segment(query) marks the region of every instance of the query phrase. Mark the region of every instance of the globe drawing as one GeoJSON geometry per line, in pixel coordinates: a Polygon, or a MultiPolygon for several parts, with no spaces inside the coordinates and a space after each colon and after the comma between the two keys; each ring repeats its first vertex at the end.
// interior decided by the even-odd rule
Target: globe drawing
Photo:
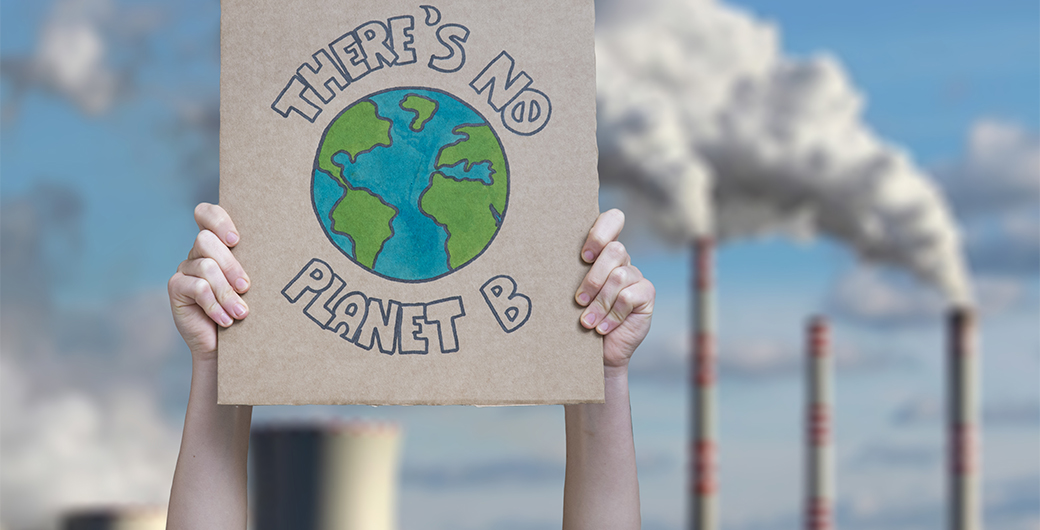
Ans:
{"type": "Polygon", "coordinates": [[[440,278],[468,264],[482,254],[496,236],[505,216],[509,190],[509,172],[505,153],[497,135],[484,118],[469,105],[443,91],[427,88],[395,88],[371,94],[349,105],[327,127],[318,146],[312,174],[312,197],[314,210],[329,240],[352,261],[369,271],[394,281],[421,282],[440,278]]]}

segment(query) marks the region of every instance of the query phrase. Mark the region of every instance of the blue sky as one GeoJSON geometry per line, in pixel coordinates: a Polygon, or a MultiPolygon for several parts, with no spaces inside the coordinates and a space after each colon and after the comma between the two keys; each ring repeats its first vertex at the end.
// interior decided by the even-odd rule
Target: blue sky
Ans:
{"type": "Polygon", "coordinates": [[[783,30],[784,48],[797,55],[827,51],[839,57],[868,98],[867,119],[884,137],[907,147],[926,166],[958,155],[963,150],[964,132],[982,115],[1014,120],[1034,130],[1040,125],[1040,106],[1035,89],[1040,83],[1040,72],[1034,67],[1040,59],[1037,44],[1037,24],[1040,8],[1036,2],[1020,1],[999,2],[885,1],[874,2],[766,1],[738,2],[759,16],[776,21],[783,30]]]}
{"type": "MultiPolygon", "coordinates": [[[[0,133],[0,197],[7,213],[24,203],[45,213],[50,183],[77,198],[83,213],[66,224],[39,218],[28,233],[42,238],[37,265],[50,275],[36,296],[49,301],[42,313],[71,330],[67,336],[37,322],[39,337],[58,345],[39,366],[26,346],[37,338],[4,339],[5,369],[50,392],[17,397],[27,416],[61,396],[81,395],[103,415],[118,409],[110,388],[146,389],[160,412],[152,428],[169,434],[175,451],[191,363],[170,328],[163,299],[167,279],[188,250],[196,230],[191,214],[195,198],[209,189],[199,168],[215,171],[216,132],[204,119],[218,97],[217,2],[186,2],[116,2],[101,23],[125,29],[111,32],[111,69],[132,72],[132,83],[110,108],[99,114],[87,114],[67,96],[36,83],[18,97],[6,70],[3,87],[4,123],[0,133]],[[124,320],[164,336],[142,358],[125,335],[124,320]],[[150,310],[131,314],[139,303],[150,310]]],[[[865,120],[882,138],[903,148],[928,172],[966,159],[969,134],[981,120],[997,120],[1035,137],[1040,127],[1040,6],[1035,2],[823,2],[762,0],[731,3],[777,26],[784,51],[798,58],[824,52],[837,58],[866,99],[865,120]]],[[[800,333],[808,314],[835,312],[834,293],[857,267],[855,256],[838,242],[766,239],[730,244],[718,253],[720,346],[724,359],[720,404],[723,520],[727,529],[789,528],[798,512],[800,484],[800,333]]],[[[837,344],[851,354],[836,383],[840,526],[855,528],[932,528],[942,520],[942,460],[943,332],[936,318],[885,323],[832,313],[837,344]]],[[[563,425],[560,407],[492,409],[448,408],[273,407],[255,411],[256,421],[293,417],[363,416],[399,421],[405,430],[401,528],[549,528],[558,525],[562,491],[563,425]]],[[[1040,464],[1036,450],[1040,428],[1038,269],[1032,266],[1012,274],[989,273],[984,279],[1011,293],[983,314],[983,406],[990,410],[984,451],[990,527],[1033,528],[1040,517],[1040,464]]],[[[688,254],[656,241],[631,241],[635,262],[658,286],[659,300],[653,332],[633,363],[632,395],[646,529],[680,528],[687,410],[683,377],[674,375],[687,320],[688,254]]],[[[54,10],[52,3],[2,1],[0,44],[3,57],[31,57],[42,26],[54,10]]],[[[16,276],[4,249],[3,312],[35,305],[12,286],[39,278],[16,276]]],[[[5,461],[18,455],[5,440],[15,424],[4,407],[5,461]]],[[[4,214],[6,248],[14,218],[4,214]]],[[[4,479],[5,505],[17,485],[4,479]]],[[[29,484],[23,490],[43,493],[45,486],[29,484]]],[[[102,433],[91,439],[104,446],[109,439],[102,433]]],[[[159,470],[172,469],[172,462],[159,460],[159,470]]],[[[1035,196],[1025,216],[1034,220],[1035,196]]],[[[25,427],[27,444],[38,429],[25,427]]],[[[607,191],[603,205],[619,202],[607,191]]]]}

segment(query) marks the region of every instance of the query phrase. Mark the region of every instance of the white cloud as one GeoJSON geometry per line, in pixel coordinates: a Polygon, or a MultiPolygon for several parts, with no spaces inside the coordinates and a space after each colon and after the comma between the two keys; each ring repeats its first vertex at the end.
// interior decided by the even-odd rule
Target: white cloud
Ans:
{"type": "MultiPolygon", "coordinates": [[[[755,338],[744,338],[733,340],[724,340],[718,346],[717,368],[720,378],[735,380],[759,381],[802,376],[806,354],[803,341],[792,342],[779,339],[755,338]]],[[[631,360],[630,373],[635,380],[655,380],[685,384],[688,378],[689,347],[685,334],[677,333],[667,339],[645,344],[631,360]]],[[[836,371],[843,373],[860,373],[899,369],[909,362],[907,358],[888,352],[865,352],[842,340],[833,345],[834,364],[836,371]]]]}
{"type": "Polygon", "coordinates": [[[1040,137],[1017,124],[984,118],[974,124],[967,138],[967,151],[961,160],[940,166],[937,171],[958,213],[964,216],[1001,213],[1010,208],[1025,206],[1034,206],[1040,203],[1040,137]]]}
{"type": "MultiPolygon", "coordinates": [[[[856,267],[840,277],[828,295],[826,302],[828,313],[851,322],[875,326],[888,327],[910,326],[939,323],[950,306],[941,295],[928,287],[920,284],[898,271],[864,265],[856,267]]],[[[1027,295],[1027,291],[1019,281],[992,277],[980,277],[975,280],[976,300],[975,306],[984,314],[993,314],[1005,312],[1018,306],[1027,295]]]]}
{"type": "Polygon", "coordinates": [[[53,527],[59,511],[86,506],[164,505],[168,497],[177,450],[178,429],[168,423],[160,412],[153,393],[148,389],[118,388],[104,395],[93,395],[72,389],[41,395],[32,390],[46,374],[32,374],[6,355],[0,361],[2,384],[2,456],[4,464],[0,476],[0,490],[4,500],[3,523],[8,529],[53,527]]]}
{"type": "Polygon", "coordinates": [[[7,114],[15,112],[23,93],[36,90],[52,94],[70,101],[86,114],[97,115],[105,113],[123,96],[132,91],[134,72],[146,49],[141,41],[158,23],[158,12],[150,8],[117,8],[112,0],[57,0],[51,6],[48,15],[39,31],[35,51],[30,55],[4,55],[0,61],[0,68],[6,81],[11,84],[11,101],[7,102],[4,109],[7,114]]]}
{"type": "Polygon", "coordinates": [[[896,407],[892,414],[891,419],[894,425],[901,426],[908,426],[923,423],[937,422],[942,418],[943,406],[942,402],[937,398],[933,396],[918,396],[907,399],[896,407]]]}
{"type": "Polygon", "coordinates": [[[1035,277],[1040,270],[1040,136],[1014,123],[988,119],[983,119],[974,124],[968,135],[966,151],[960,159],[939,166],[936,171],[965,228],[967,250],[973,270],[978,274],[1023,277],[1035,277]]]}
{"type": "Polygon", "coordinates": [[[120,78],[107,62],[109,44],[104,34],[103,25],[112,15],[112,4],[105,0],[61,0],[55,4],[40,31],[35,52],[31,57],[3,57],[3,71],[18,92],[33,89],[43,90],[69,99],[86,113],[98,115],[110,107],[116,95],[120,78]]]}
{"type": "Polygon", "coordinates": [[[781,53],[777,29],[736,8],[711,0],[661,0],[647,4],[644,14],[601,25],[597,35],[597,70],[602,181],[643,192],[661,226],[687,239],[701,233],[715,233],[720,239],[779,232],[805,238],[821,234],[850,245],[863,259],[897,266],[940,288],[950,298],[963,303],[971,298],[955,224],[939,188],[899,149],[879,139],[863,119],[863,99],[837,59],[824,55],[807,58],[788,57],[781,53]]]}
{"type": "MultiPolygon", "coordinates": [[[[1019,399],[1007,399],[983,403],[982,409],[982,424],[987,429],[1006,427],[1033,427],[1040,426],[1040,405],[1035,398],[1021,398],[1019,399]]],[[[922,424],[934,424],[943,420],[944,403],[935,396],[916,396],[907,399],[895,408],[891,417],[893,424],[897,426],[912,426],[922,424]]]]}
{"type": "Polygon", "coordinates": [[[839,279],[827,302],[829,313],[841,318],[877,325],[910,325],[933,321],[938,321],[945,307],[944,299],[933,290],[911,281],[908,277],[874,267],[863,266],[854,269],[839,279]]]}
{"type": "Polygon", "coordinates": [[[163,411],[164,399],[176,398],[182,404],[187,381],[179,392],[164,392],[165,370],[179,362],[185,369],[190,361],[174,328],[164,288],[72,307],[55,301],[54,271],[65,270],[81,242],[83,204],[77,190],[43,182],[22,196],[5,199],[3,206],[3,237],[0,241],[0,324],[0,414],[3,420],[0,429],[0,491],[4,504],[0,522],[10,530],[54,527],[59,512],[71,508],[166,503],[178,448],[179,428],[163,411]]]}

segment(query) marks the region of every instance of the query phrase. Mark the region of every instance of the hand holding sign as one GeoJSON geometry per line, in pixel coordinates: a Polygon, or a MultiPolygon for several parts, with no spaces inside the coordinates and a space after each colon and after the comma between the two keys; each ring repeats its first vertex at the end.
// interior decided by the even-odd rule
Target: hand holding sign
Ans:
{"type": "Polygon", "coordinates": [[[592,228],[582,250],[582,259],[593,264],[575,295],[576,300],[583,306],[587,306],[581,317],[582,326],[604,335],[604,365],[609,368],[626,368],[630,357],[649,331],[655,298],[655,288],[632,263],[626,249],[617,239],[624,225],[624,215],[620,210],[614,209],[601,214],[592,228]]]}
{"type": "Polygon", "coordinates": [[[188,257],[178,266],[177,271],[167,283],[175,324],[191,351],[194,359],[214,360],[216,355],[217,341],[215,323],[225,327],[231,326],[234,319],[243,319],[248,313],[248,307],[239,295],[249,290],[249,278],[229,249],[239,242],[238,232],[229,216],[220,206],[202,203],[195,210],[195,218],[200,230],[188,257]]]}

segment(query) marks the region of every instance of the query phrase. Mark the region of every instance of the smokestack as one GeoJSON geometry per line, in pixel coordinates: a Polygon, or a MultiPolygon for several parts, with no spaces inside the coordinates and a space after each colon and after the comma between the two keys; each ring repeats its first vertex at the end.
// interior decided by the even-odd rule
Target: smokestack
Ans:
{"type": "Polygon", "coordinates": [[[396,503],[400,440],[400,430],[392,424],[355,421],[328,425],[271,426],[254,431],[251,437],[254,474],[254,516],[255,530],[396,530],[396,503]]]}
{"type": "Polygon", "coordinates": [[[805,530],[833,530],[834,478],[831,416],[832,388],[832,358],[830,352],[828,325],[823,317],[813,317],[808,324],[807,351],[806,442],[805,530]]]}
{"type": "Polygon", "coordinates": [[[80,509],[67,512],[62,516],[60,528],[64,530],[164,530],[166,526],[166,507],[99,507],[95,508],[80,509]]]}
{"type": "Polygon", "coordinates": [[[977,391],[978,381],[978,358],[976,352],[976,316],[970,308],[960,307],[952,310],[949,315],[948,407],[947,419],[949,462],[949,529],[954,530],[977,530],[981,528],[979,505],[979,448],[977,391]]]}
{"type": "Polygon", "coordinates": [[[693,337],[691,371],[691,404],[690,409],[691,437],[690,456],[692,467],[690,480],[689,525],[690,530],[713,530],[717,528],[716,436],[715,431],[715,383],[716,379],[713,304],[714,282],[712,278],[714,242],[710,237],[700,237],[693,242],[692,256],[694,261],[693,274],[693,337]]]}

